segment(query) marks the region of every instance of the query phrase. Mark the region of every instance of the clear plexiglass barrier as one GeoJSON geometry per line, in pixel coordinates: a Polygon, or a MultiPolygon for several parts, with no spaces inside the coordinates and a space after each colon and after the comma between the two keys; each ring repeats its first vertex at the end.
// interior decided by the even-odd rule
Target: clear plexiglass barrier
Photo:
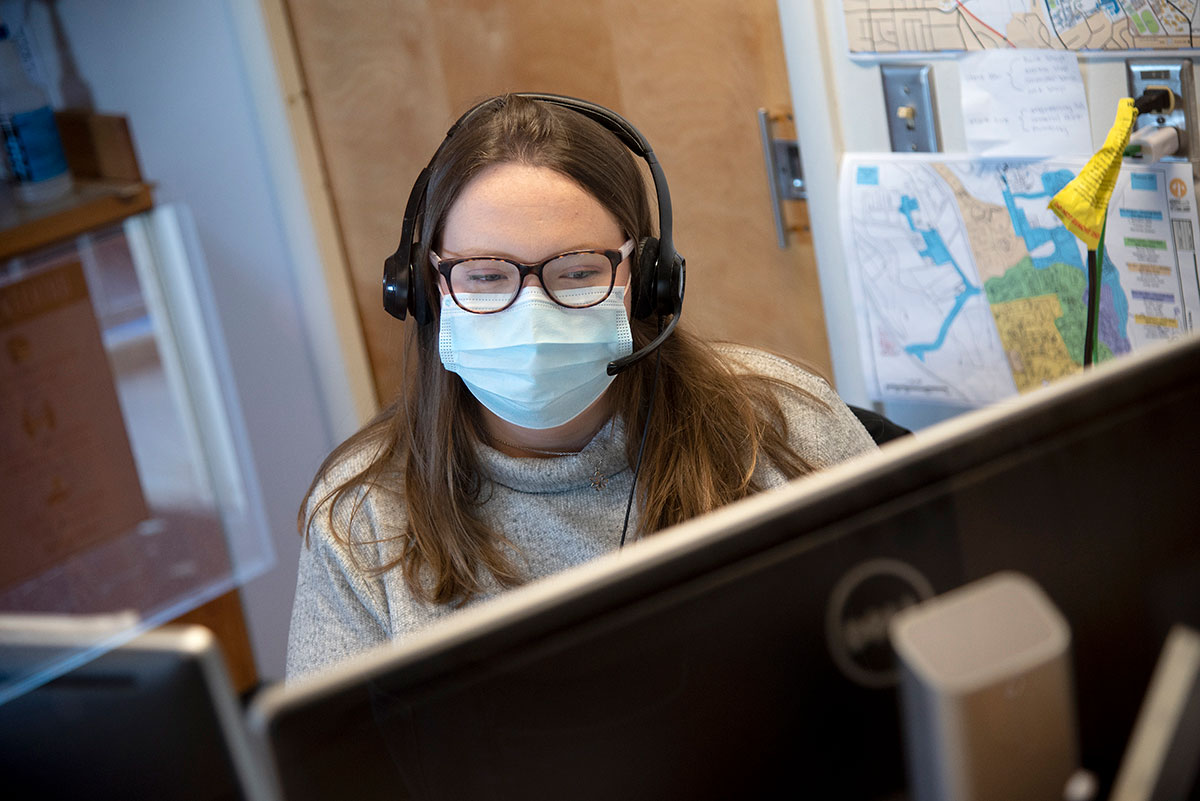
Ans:
{"type": "Polygon", "coordinates": [[[134,637],[236,587],[270,567],[274,557],[205,264],[189,213],[182,206],[164,206],[45,250],[24,254],[0,265],[0,539],[0,704],[134,637]]]}

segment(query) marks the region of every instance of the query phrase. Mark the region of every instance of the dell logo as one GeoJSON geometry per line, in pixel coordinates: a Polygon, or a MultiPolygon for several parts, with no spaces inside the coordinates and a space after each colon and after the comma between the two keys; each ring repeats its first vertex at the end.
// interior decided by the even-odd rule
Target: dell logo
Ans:
{"type": "Polygon", "coordinates": [[[895,613],[934,596],[933,587],[926,577],[909,564],[893,559],[875,559],[855,565],[835,584],[827,607],[826,636],[834,662],[846,677],[862,686],[880,688],[893,686],[897,683],[896,658],[888,638],[888,624],[895,613]]]}

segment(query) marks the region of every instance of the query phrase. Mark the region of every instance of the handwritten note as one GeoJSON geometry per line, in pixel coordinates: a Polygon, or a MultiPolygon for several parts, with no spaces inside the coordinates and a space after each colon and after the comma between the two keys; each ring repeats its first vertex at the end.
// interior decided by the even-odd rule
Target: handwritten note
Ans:
{"type": "Polygon", "coordinates": [[[1092,153],[1090,126],[1085,93],[1076,55],[1070,52],[1008,49],[979,51],[964,56],[960,61],[963,114],[968,153],[986,156],[1012,155],[1047,156],[1088,155],[1092,153]]]}

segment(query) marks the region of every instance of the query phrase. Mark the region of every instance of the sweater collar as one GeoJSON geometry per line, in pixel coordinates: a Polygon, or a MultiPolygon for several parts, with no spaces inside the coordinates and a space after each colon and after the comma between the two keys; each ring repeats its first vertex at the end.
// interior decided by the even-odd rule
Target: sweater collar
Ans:
{"type": "Polygon", "coordinates": [[[630,469],[625,454],[625,427],[623,421],[614,416],[580,452],[562,456],[542,457],[512,457],[481,442],[475,446],[480,465],[494,482],[516,491],[530,493],[553,493],[596,488],[598,484],[607,484],[616,476],[630,469]]]}

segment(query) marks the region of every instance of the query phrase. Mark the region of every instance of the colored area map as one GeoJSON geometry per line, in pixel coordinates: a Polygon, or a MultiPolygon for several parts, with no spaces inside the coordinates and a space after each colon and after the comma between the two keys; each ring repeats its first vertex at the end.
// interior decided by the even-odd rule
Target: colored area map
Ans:
{"type": "MultiPolygon", "coordinates": [[[[1086,251],[1047,208],[1050,198],[1082,169],[1083,161],[996,160],[879,154],[848,156],[843,165],[840,198],[844,245],[858,319],[860,350],[873,396],[879,400],[922,399],[977,406],[1038,387],[1082,369],[1088,295],[1086,251]]],[[[1113,196],[1100,281],[1097,362],[1120,356],[1150,342],[1178,336],[1194,325],[1191,318],[1200,308],[1200,287],[1194,243],[1197,225],[1193,184],[1186,164],[1124,167],[1113,196]]]]}
{"type": "Polygon", "coordinates": [[[1076,51],[1169,50],[1192,48],[1200,41],[1200,0],[903,0],[842,0],[849,49],[851,56],[911,52],[963,51],[1002,48],[1046,48],[1076,51]]]}

